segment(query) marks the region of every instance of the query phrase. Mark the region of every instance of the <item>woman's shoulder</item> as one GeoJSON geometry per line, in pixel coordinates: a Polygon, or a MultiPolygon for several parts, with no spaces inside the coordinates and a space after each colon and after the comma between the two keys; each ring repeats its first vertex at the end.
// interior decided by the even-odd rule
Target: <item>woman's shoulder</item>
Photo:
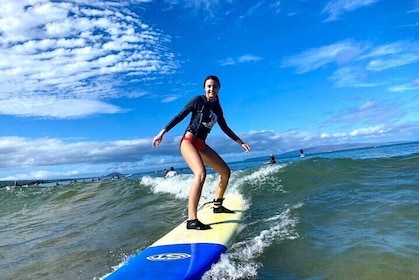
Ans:
{"type": "Polygon", "coordinates": [[[204,101],[205,103],[206,99],[205,94],[198,94],[200,95],[196,95],[193,99],[201,101],[204,101]]]}
{"type": "Polygon", "coordinates": [[[189,102],[194,102],[202,100],[204,100],[204,95],[196,95],[192,97],[189,102]]]}
{"type": "Polygon", "coordinates": [[[205,99],[204,95],[197,95],[193,97],[189,100],[189,102],[187,103],[192,104],[198,104],[205,103],[205,99]]]}

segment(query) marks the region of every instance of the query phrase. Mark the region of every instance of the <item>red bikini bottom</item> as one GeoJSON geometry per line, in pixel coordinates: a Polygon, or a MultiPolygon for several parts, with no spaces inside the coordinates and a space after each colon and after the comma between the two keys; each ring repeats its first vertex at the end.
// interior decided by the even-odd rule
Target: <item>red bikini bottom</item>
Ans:
{"type": "Polygon", "coordinates": [[[205,142],[199,139],[192,137],[183,136],[180,142],[184,141],[183,140],[191,142],[192,144],[197,150],[198,151],[202,150],[206,144],[205,143],[205,142]]]}

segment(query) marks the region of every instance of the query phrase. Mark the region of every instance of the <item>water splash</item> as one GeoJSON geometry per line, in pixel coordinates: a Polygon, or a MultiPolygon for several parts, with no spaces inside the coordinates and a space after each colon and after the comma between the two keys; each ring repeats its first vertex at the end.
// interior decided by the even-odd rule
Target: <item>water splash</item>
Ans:
{"type": "Polygon", "coordinates": [[[265,249],[269,247],[274,242],[280,242],[286,240],[291,240],[299,238],[300,236],[296,229],[296,227],[300,220],[295,214],[293,210],[300,208],[303,204],[299,203],[286,209],[279,214],[262,220],[253,222],[245,226],[250,226],[254,228],[256,223],[261,227],[266,228],[259,232],[259,234],[242,241],[235,243],[226,253],[221,256],[220,261],[213,265],[210,270],[205,273],[202,280],[224,279],[229,279],[233,280],[244,279],[255,279],[262,264],[257,259],[263,255],[265,249]]]}

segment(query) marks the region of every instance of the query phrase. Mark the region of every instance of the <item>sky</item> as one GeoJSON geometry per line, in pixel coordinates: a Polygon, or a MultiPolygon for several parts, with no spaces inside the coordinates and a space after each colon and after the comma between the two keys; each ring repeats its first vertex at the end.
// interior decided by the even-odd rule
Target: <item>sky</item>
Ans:
{"type": "Polygon", "coordinates": [[[216,126],[206,140],[227,162],[280,153],[317,146],[350,143],[382,143],[419,140],[419,0],[284,0],[280,1],[202,0],[122,0],[118,1],[92,0],[22,0],[16,1],[0,0],[0,168],[0,180],[46,179],[100,176],[113,172],[129,174],[185,165],[178,149],[179,141],[189,121],[189,116],[166,134],[159,148],[151,148],[152,139],[192,97],[203,93],[203,81],[207,75],[216,75],[221,79],[220,101],[228,124],[253,150],[247,154],[216,126]]]}

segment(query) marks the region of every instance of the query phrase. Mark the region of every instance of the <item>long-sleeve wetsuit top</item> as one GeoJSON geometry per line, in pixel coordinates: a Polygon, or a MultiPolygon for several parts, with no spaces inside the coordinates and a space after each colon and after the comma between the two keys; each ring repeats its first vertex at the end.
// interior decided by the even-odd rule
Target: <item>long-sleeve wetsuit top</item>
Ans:
{"type": "Polygon", "coordinates": [[[240,138],[229,128],[226,122],[224,117],[223,112],[218,99],[213,102],[207,101],[206,95],[198,95],[191,99],[181,111],[166,125],[165,130],[168,131],[184,119],[188,114],[192,112],[191,119],[187,128],[185,132],[190,132],[196,137],[200,139],[205,141],[207,137],[214,125],[218,122],[219,125],[223,132],[233,140],[236,141],[240,138]]]}

